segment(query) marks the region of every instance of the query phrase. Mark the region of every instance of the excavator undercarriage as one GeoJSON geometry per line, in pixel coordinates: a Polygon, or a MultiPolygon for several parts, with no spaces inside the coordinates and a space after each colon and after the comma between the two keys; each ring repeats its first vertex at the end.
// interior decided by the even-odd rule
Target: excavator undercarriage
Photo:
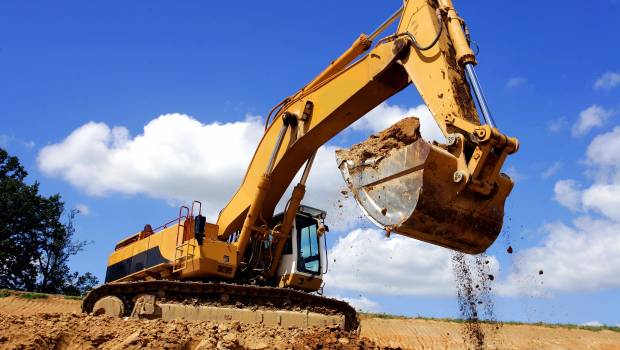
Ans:
{"type": "Polygon", "coordinates": [[[236,321],[261,324],[277,327],[296,327],[300,328],[337,325],[348,330],[356,330],[359,324],[356,312],[348,303],[342,301],[291,289],[259,286],[206,282],[192,282],[156,280],[146,281],[112,283],[101,286],[87,295],[82,304],[83,313],[104,314],[117,317],[131,317],[148,319],[157,318],[168,320],[181,318],[189,320],[236,321]]]}

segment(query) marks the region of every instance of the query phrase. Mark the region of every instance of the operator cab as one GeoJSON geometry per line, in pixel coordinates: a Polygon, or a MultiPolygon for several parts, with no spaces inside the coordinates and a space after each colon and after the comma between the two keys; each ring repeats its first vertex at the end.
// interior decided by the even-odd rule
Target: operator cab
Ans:
{"type": "MultiPolygon", "coordinates": [[[[278,284],[279,287],[287,287],[309,291],[318,291],[321,287],[323,274],[327,272],[326,265],[327,267],[326,242],[325,235],[327,228],[324,224],[324,220],[326,215],[325,211],[310,207],[301,205],[296,216],[294,224],[289,238],[284,249],[277,272],[278,284]]],[[[279,214],[274,217],[277,222],[282,220],[283,214],[279,214]]]]}

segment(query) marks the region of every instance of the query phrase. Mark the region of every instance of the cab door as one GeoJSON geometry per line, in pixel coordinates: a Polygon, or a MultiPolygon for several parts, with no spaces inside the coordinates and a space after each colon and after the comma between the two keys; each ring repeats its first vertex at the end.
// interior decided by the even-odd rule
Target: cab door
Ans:
{"type": "Polygon", "coordinates": [[[287,287],[309,291],[315,291],[320,289],[322,284],[322,267],[325,260],[325,248],[322,237],[318,236],[318,220],[311,216],[299,213],[296,217],[291,233],[290,239],[286,244],[278,271],[279,280],[278,287],[287,287]]]}

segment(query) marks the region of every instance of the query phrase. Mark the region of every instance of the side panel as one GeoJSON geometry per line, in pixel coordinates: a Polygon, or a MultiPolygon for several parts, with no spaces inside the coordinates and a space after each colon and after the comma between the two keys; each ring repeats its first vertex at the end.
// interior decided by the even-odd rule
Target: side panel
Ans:
{"type": "Polygon", "coordinates": [[[106,272],[105,281],[106,283],[114,281],[136,272],[152,267],[159,264],[169,262],[169,260],[165,259],[162,255],[159,247],[153,247],[108,266],[106,272]]]}
{"type": "Polygon", "coordinates": [[[210,277],[216,277],[226,279],[230,279],[234,278],[238,263],[237,260],[237,250],[234,244],[211,239],[204,240],[203,246],[198,246],[194,239],[194,257],[188,260],[186,268],[179,272],[182,279],[202,279],[210,277]]]}
{"type": "MultiPolygon", "coordinates": [[[[167,268],[172,274],[172,264],[174,263],[177,244],[177,233],[180,241],[183,236],[183,228],[178,229],[178,225],[174,225],[150,236],[125,246],[112,253],[108,260],[105,282],[112,282],[133,274],[130,278],[134,280],[144,279],[144,274],[139,272],[143,271],[147,274],[160,276],[155,278],[165,278],[157,273],[162,270],[161,264],[166,263],[171,264],[167,268]]],[[[202,246],[199,246],[193,236],[188,240],[190,244],[184,246],[183,250],[177,253],[177,258],[188,258],[184,268],[175,273],[175,278],[184,280],[193,279],[206,279],[210,277],[215,277],[219,279],[230,279],[234,278],[237,266],[237,248],[232,244],[216,240],[217,232],[217,226],[212,224],[206,224],[205,240],[202,246]]]]}
{"type": "Polygon", "coordinates": [[[175,242],[178,229],[178,225],[174,225],[154,234],[150,236],[123,247],[113,252],[108,259],[108,266],[106,272],[105,282],[112,282],[129,275],[163,263],[171,263],[174,258],[175,242]]]}

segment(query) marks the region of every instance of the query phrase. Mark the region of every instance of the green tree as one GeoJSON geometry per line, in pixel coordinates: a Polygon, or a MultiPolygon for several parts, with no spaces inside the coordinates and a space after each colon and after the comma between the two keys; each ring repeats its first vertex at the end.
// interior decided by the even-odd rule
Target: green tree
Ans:
{"type": "Polygon", "coordinates": [[[73,239],[75,231],[73,223],[77,210],[68,211],[66,224],[62,222],[62,217],[65,212],[64,205],[59,194],[46,197],[39,194],[39,183],[28,184],[24,181],[28,174],[17,158],[9,155],[5,150],[0,149],[0,288],[52,293],[72,292],[71,294],[82,293],[98,283],[96,277],[89,273],[81,276],[71,272],[67,264],[69,259],[84,249],[86,242],[73,239]]]}

